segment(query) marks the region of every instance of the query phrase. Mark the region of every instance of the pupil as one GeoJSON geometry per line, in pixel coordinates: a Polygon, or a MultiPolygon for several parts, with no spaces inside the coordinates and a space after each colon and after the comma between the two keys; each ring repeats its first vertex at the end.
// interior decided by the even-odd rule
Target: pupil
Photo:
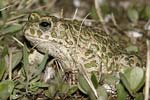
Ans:
{"type": "Polygon", "coordinates": [[[50,27],[51,24],[47,22],[41,22],[39,25],[43,27],[50,27]]]}

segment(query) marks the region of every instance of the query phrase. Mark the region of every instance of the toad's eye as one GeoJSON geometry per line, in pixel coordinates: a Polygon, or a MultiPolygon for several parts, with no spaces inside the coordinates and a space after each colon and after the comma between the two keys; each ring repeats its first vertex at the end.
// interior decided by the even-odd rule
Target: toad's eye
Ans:
{"type": "Polygon", "coordinates": [[[51,27],[51,22],[42,21],[44,22],[40,22],[39,25],[41,29],[45,31],[50,29],[51,27]]]}
{"type": "Polygon", "coordinates": [[[39,25],[43,27],[50,27],[51,25],[51,23],[47,22],[41,22],[39,25]]]}

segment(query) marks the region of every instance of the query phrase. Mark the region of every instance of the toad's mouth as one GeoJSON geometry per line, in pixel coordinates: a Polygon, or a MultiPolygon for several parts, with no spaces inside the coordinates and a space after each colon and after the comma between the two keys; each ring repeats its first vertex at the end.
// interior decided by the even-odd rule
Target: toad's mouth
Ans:
{"type": "Polygon", "coordinates": [[[66,45],[63,41],[63,40],[55,38],[47,38],[49,39],[43,38],[39,38],[39,37],[28,34],[24,36],[26,37],[25,38],[30,42],[34,44],[43,43],[49,43],[49,44],[62,46],[66,45]]]}
{"type": "Polygon", "coordinates": [[[44,42],[50,42],[50,40],[39,38],[35,36],[27,35],[25,35],[25,37],[28,41],[32,42],[34,41],[37,42],[35,41],[39,42],[37,41],[44,42]]]}
{"type": "Polygon", "coordinates": [[[56,41],[52,40],[46,40],[38,38],[25,35],[25,38],[30,42],[32,46],[36,47],[37,49],[43,53],[47,53],[48,51],[48,54],[56,58],[62,59],[66,59],[69,58],[70,60],[70,53],[69,53],[67,48],[64,46],[57,43],[56,41]]]}

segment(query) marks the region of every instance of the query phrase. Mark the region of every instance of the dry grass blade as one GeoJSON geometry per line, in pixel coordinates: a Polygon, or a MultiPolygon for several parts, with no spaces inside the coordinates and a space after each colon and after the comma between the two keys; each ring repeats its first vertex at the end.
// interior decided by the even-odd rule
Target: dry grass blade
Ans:
{"type": "MultiPolygon", "coordinates": [[[[143,100],[149,100],[149,95],[150,81],[150,41],[148,38],[146,42],[147,42],[147,59],[146,72],[146,76],[145,89],[145,99],[143,100]]],[[[148,36],[150,36],[150,30],[148,30],[148,36]]],[[[150,24],[149,25],[150,27],[150,24]]]]}
{"type": "Polygon", "coordinates": [[[83,18],[81,25],[80,23],[80,27],[78,31],[78,35],[77,39],[76,50],[77,50],[79,40],[82,28],[83,25],[85,20],[86,20],[86,19],[90,14],[90,13],[86,15],[84,19],[83,18]]]}
{"type": "Polygon", "coordinates": [[[18,40],[18,39],[13,36],[11,37],[19,44],[23,47],[25,45],[23,43],[18,40]]]}
{"type": "MultiPolygon", "coordinates": [[[[9,54],[9,80],[12,80],[12,51],[10,49],[9,54]]],[[[11,96],[9,99],[10,100],[12,100],[11,96]]]]}
{"type": "Polygon", "coordinates": [[[10,5],[1,9],[0,10],[1,11],[6,10],[6,9],[11,7],[13,5],[10,5]]]}
{"type": "Polygon", "coordinates": [[[74,20],[76,17],[78,10],[78,8],[76,8],[74,15],[72,20],[74,20]]]}
{"type": "Polygon", "coordinates": [[[100,10],[98,3],[99,5],[98,0],[95,0],[94,2],[95,4],[96,12],[101,23],[105,22],[104,21],[104,18],[103,20],[101,9],[100,10]]]}
{"type": "Polygon", "coordinates": [[[12,78],[12,52],[13,51],[9,50],[9,80],[13,79],[12,78]]]}
{"type": "Polygon", "coordinates": [[[94,0],[96,12],[98,16],[100,23],[101,21],[102,26],[107,34],[110,34],[107,28],[106,27],[104,20],[102,16],[103,16],[100,8],[98,4],[99,4],[98,1],[99,0],[94,0]]]}
{"type": "Polygon", "coordinates": [[[28,67],[29,64],[28,60],[29,62],[28,57],[27,47],[24,43],[23,52],[23,59],[24,67],[23,65],[25,76],[27,81],[26,82],[26,92],[28,92],[29,78],[29,74],[28,70],[29,72],[28,67]]]}
{"type": "MultiPolygon", "coordinates": [[[[82,66],[79,66],[80,73],[81,72],[82,72],[84,77],[93,91],[93,92],[95,96],[95,97],[99,98],[98,97],[96,90],[93,85],[87,74],[87,72],[85,70],[84,66],[80,65],[82,66]]],[[[83,24],[86,19],[90,14],[90,13],[86,15],[84,19],[83,19],[81,24],[80,27],[79,31],[78,32],[78,36],[77,40],[76,49],[77,51],[78,45],[78,44],[80,36],[82,33],[81,34],[82,26],[83,24]]]]}
{"type": "Polygon", "coordinates": [[[98,98],[98,95],[96,90],[92,82],[88,76],[86,71],[83,65],[81,65],[79,69],[80,71],[80,73],[81,71],[83,75],[89,85],[93,92],[96,98],[98,98]]]}

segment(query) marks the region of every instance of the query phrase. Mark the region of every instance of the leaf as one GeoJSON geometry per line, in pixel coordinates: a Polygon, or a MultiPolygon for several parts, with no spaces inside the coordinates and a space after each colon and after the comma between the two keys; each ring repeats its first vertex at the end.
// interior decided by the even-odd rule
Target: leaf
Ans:
{"type": "Polygon", "coordinates": [[[140,92],[134,100],[144,100],[144,95],[141,93],[140,92]]]}
{"type": "Polygon", "coordinates": [[[119,79],[113,75],[109,74],[103,74],[101,78],[103,79],[103,83],[105,84],[116,85],[116,82],[120,80],[119,79]]]}
{"type": "Polygon", "coordinates": [[[90,87],[89,83],[87,81],[84,77],[83,74],[79,74],[78,77],[78,82],[79,80],[78,84],[78,88],[85,94],[89,94],[87,95],[89,96],[91,100],[97,100],[97,98],[94,93],[92,89],[92,87],[90,87]]]}
{"type": "Polygon", "coordinates": [[[127,52],[130,52],[128,53],[133,52],[138,52],[138,47],[133,45],[130,46],[129,46],[126,48],[127,52]]]}
{"type": "Polygon", "coordinates": [[[126,100],[128,94],[127,93],[124,88],[121,84],[117,84],[116,86],[117,92],[117,100],[126,100]]]}
{"type": "Polygon", "coordinates": [[[49,86],[47,83],[43,82],[39,82],[41,81],[32,83],[33,88],[34,87],[38,87],[43,88],[44,86],[44,88],[49,86]]]}
{"type": "Polygon", "coordinates": [[[24,60],[23,58],[24,67],[27,67],[29,63],[28,60],[28,56],[27,47],[24,43],[23,52],[23,56],[24,60]]]}
{"type": "Polygon", "coordinates": [[[85,79],[82,74],[80,74],[78,75],[78,79],[79,83],[78,81],[78,88],[85,94],[89,94],[87,93],[91,90],[90,89],[89,85],[85,79]]]}
{"type": "Polygon", "coordinates": [[[130,77],[128,77],[128,80],[130,84],[130,86],[133,92],[136,93],[138,91],[139,91],[140,88],[144,85],[145,79],[145,74],[142,68],[136,67],[135,67],[131,70],[130,77]]]}
{"type": "Polygon", "coordinates": [[[104,16],[108,15],[110,12],[110,8],[108,2],[107,1],[105,2],[101,5],[101,11],[103,15],[104,16]]]}
{"type": "Polygon", "coordinates": [[[128,18],[133,22],[137,22],[139,18],[139,14],[137,10],[132,8],[133,9],[128,9],[127,14],[128,14],[128,18]]]}
{"type": "Polygon", "coordinates": [[[5,71],[7,67],[6,63],[4,58],[0,59],[0,81],[2,79],[5,71]]]}
{"type": "Polygon", "coordinates": [[[23,66],[26,76],[27,79],[28,71],[28,64],[29,66],[28,57],[27,47],[24,43],[23,52],[23,60],[24,68],[23,66]]]}
{"type": "Polygon", "coordinates": [[[123,84],[129,92],[131,96],[132,95],[134,97],[135,97],[135,93],[134,95],[130,87],[130,85],[124,74],[120,73],[119,72],[120,78],[123,84]]]}
{"type": "Polygon", "coordinates": [[[98,100],[108,100],[108,97],[107,92],[105,88],[101,86],[100,85],[97,89],[98,96],[98,100]]]}
{"type": "Polygon", "coordinates": [[[49,85],[43,82],[39,82],[41,81],[37,82],[30,83],[30,91],[35,92],[37,92],[39,88],[48,88],[49,85]]]}
{"type": "Polygon", "coordinates": [[[95,88],[97,89],[97,88],[99,84],[98,80],[95,74],[96,73],[92,73],[91,78],[91,80],[95,88]]]}
{"type": "Polygon", "coordinates": [[[48,57],[48,53],[46,53],[43,59],[41,64],[39,66],[39,72],[41,73],[45,67],[48,57]]]}
{"type": "Polygon", "coordinates": [[[5,57],[8,53],[8,47],[4,47],[3,51],[2,52],[2,57],[5,57]]]}
{"type": "Polygon", "coordinates": [[[98,19],[98,18],[95,7],[92,7],[90,13],[91,11],[91,15],[92,19],[98,19]]]}
{"type": "Polygon", "coordinates": [[[45,95],[50,98],[54,98],[55,95],[58,90],[57,91],[57,86],[53,84],[54,85],[51,85],[47,88],[49,89],[45,91],[45,95]]]}
{"type": "Polygon", "coordinates": [[[60,84],[59,89],[60,93],[64,93],[63,94],[68,92],[68,91],[70,87],[69,88],[68,84],[64,83],[62,84],[60,84]]]}
{"type": "Polygon", "coordinates": [[[26,91],[28,91],[29,81],[29,69],[30,71],[28,64],[29,66],[28,57],[27,47],[24,43],[23,52],[23,62],[24,66],[23,67],[23,71],[24,73],[22,74],[25,74],[26,82],[26,87],[25,85],[26,91]]]}
{"type": "Polygon", "coordinates": [[[135,97],[136,92],[138,92],[144,84],[145,80],[145,73],[143,69],[138,67],[133,67],[135,68],[130,68],[126,69],[124,73],[122,73],[124,74],[120,73],[120,77],[122,82],[127,89],[130,93],[131,95],[135,97]]]}
{"type": "Polygon", "coordinates": [[[18,65],[22,58],[22,52],[18,52],[12,55],[12,57],[13,62],[12,63],[12,69],[16,67],[16,65],[18,65]]]}
{"type": "Polygon", "coordinates": [[[72,85],[69,89],[67,93],[68,97],[69,96],[76,92],[78,89],[77,85],[72,85]]]}
{"type": "Polygon", "coordinates": [[[5,80],[1,82],[0,85],[0,99],[3,100],[7,100],[7,99],[11,94],[14,88],[14,82],[9,80],[5,80]]]}
{"type": "Polygon", "coordinates": [[[22,26],[18,24],[16,25],[11,25],[5,28],[4,28],[3,32],[6,33],[14,33],[22,29],[22,26]]]}
{"type": "Polygon", "coordinates": [[[97,97],[96,97],[94,93],[91,91],[89,91],[88,95],[90,98],[90,100],[97,100],[99,98],[97,97]]]}
{"type": "Polygon", "coordinates": [[[150,19],[150,6],[147,6],[145,9],[145,13],[147,18],[150,19]]]}

